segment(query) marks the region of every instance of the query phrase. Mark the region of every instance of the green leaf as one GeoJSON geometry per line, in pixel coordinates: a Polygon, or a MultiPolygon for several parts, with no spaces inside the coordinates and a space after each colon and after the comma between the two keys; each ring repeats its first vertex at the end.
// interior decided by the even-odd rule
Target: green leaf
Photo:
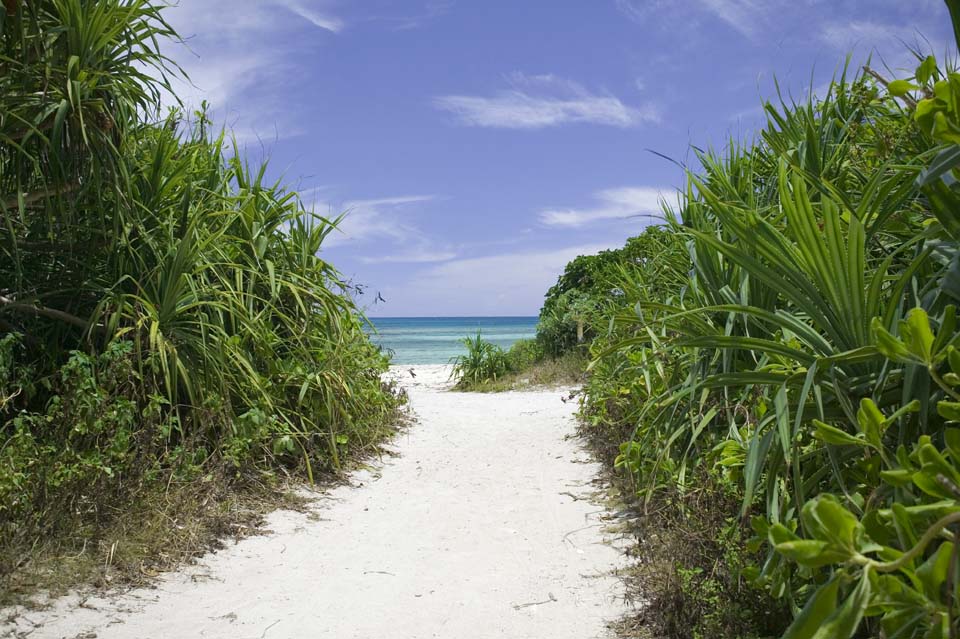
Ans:
{"type": "MultiPolygon", "coordinates": [[[[938,475],[942,475],[945,479],[949,480],[956,486],[960,485],[960,475],[954,466],[950,464],[936,448],[931,444],[927,443],[922,445],[917,449],[918,457],[922,465],[920,470],[924,473],[930,475],[933,479],[938,475]]],[[[945,497],[949,497],[953,494],[949,492],[937,493],[941,494],[945,497]]]]}
{"type": "Polygon", "coordinates": [[[931,55],[926,57],[916,70],[915,79],[922,85],[927,85],[933,77],[937,69],[937,64],[934,56],[931,55]]]}
{"type": "Polygon", "coordinates": [[[874,318],[872,322],[872,328],[877,347],[881,354],[891,360],[902,363],[916,363],[916,359],[912,356],[910,351],[902,341],[895,337],[884,328],[879,318],[874,318]]]}
{"type": "Polygon", "coordinates": [[[917,177],[916,184],[920,187],[924,187],[936,181],[941,181],[944,175],[956,168],[960,165],[960,146],[954,145],[938,153],[930,164],[917,177]]]}
{"type": "Polygon", "coordinates": [[[792,434],[790,424],[790,417],[786,385],[782,385],[776,394],[774,400],[776,415],[777,430],[783,452],[784,459],[789,460],[792,443],[792,434]]]}
{"type": "Polygon", "coordinates": [[[905,80],[895,80],[890,82],[887,86],[889,93],[895,97],[901,97],[912,91],[922,88],[905,80]]]}
{"type": "Polygon", "coordinates": [[[775,550],[789,559],[804,566],[813,567],[819,567],[848,561],[853,556],[851,552],[841,549],[825,541],[799,539],[776,544],[775,550]]]}
{"type": "Polygon", "coordinates": [[[741,516],[745,515],[752,504],[765,462],[776,431],[771,429],[761,437],[758,429],[751,441],[747,453],[744,471],[744,496],[741,509],[741,516]]]}
{"type": "Polygon", "coordinates": [[[912,483],[913,472],[906,469],[897,469],[891,470],[881,471],[880,476],[882,480],[891,485],[898,487],[903,487],[912,483]]]}
{"type": "Polygon", "coordinates": [[[782,639],[812,639],[825,620],[836,610],[840,579],[835,575],[830,581],[820,586],[808,600],[801,611],[784,634],[782,639]]]}
{"type": "Polygon", "coordinates": [[[950,365],[951,369],[954,373],[960,374],[960,352],[954,346],[949,346],[947,349],[948,361],[950,365]]]}
{"type": "Polygon", "coordinates": [[[948,401],[941,401],[937,403],[937,411],[940,416],[949,421],[960,422],[960,402],[948,401]]]}
{"type": "Polygon", "coordinates": [[[858,585],[840,607],[835,609],[813,635],[811,639],[848,639],[854,635],[862,620],[870,600],[872,592],[872,571],[868,568],[863,571],[858,585]]]}
{"type": "Polygon", "coordinates": [[[934,601],[939,600],[941,587],[946,580],[950,565],[954,544],[950,542],[943,542],[937,549],[916,571],[917,577],[922,584],[927,597],[934,601]]]}
{"type": "Polygon", "coordinates": [[[801,518],[804,524],[804,529],[808,534],[816,539],[826,541],[848,550],[854,551],[857,532],[860,527],[858,518],[838,502],[836,497],[830,494],[820,494],[806,503],[801,512],[801,518]]]}
{"type": "Polygon", "coordinates": [[[929,365],[932,361],[932,345],[935,339],[930,327],[929,317],[924,309],[917,307],[908,312],[906,320],[900,323],[900,334],[910,352],[922,362],[929,365]]]}
{"type": "Polygon", "coordinates": [[[872,400],[868,398],[861,399],[860,407],[857,414],[859,426],[867,442],[878,449],[881,447],[881,439],[886,423],[883,415],[872,400]]]}
{"type": "Polygon", "coordinates": [[[797,541],[801,539],[792,531],[784,525],[779,523],[771,524],[767,529],[767,534],[770,544],[775,547],[780,544],[797,541]]]}
{"type": "Polygon", "coordinates": [[[812,436],[828,444],[842,446],[854,445],[855,446],[867,446],[867,442],[842,430],[815,419],[813,422],[816,428],[812,436]]]}
{"type": "Polygon", "coordinates": [[[946,428],[944,431],[944,440],[951,458],[955,464],[960,463],[960,428],[946,428]]]}

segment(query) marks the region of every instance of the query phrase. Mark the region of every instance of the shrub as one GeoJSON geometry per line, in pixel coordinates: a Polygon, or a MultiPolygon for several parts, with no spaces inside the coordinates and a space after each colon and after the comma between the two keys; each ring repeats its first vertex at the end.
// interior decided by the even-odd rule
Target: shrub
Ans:
{"type": "Polygon", "coordinates": [[[544,350],[540,342],[535,339],[523,339],[514,343],[506,353],[508,369],[513,372],[521,372],[532,367],[532,366],[541,361],[546,357],[544,350]]]}

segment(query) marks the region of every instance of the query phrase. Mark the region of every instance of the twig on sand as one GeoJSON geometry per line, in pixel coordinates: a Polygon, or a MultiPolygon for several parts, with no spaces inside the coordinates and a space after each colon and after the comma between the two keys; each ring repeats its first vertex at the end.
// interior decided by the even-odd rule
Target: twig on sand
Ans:
{"type": "Polygon", "coordinates": [[[526,603],[522,604],[514,604],[513,606],[515,610],[519,610],[523,608],[535,606],[542,605],[558,601],[551,591],[548,593],[549,599],[544,601],[526,603]]]}
{"type": "Polygon", "coordinates": [[[266,627],[260,636],[260,639],[264,639],[268,631],[273,627],[282,621],[278,619],[278,620],[266,627]]]}
{"type": "Polygon", "coordinates": [[[585,500],[583,499],[585,498],[577,496],[568,491],[564,491],[557,494],[562,495],[568,496],[571,498],[575,501],[585,500]]]}
{"type": "Polygon", "coordinates": [[[363,575],[364,574],[379,574],[391,576],[396,576],[395,574],[390,572],[384,571],[372,570],[374,571],[364,571],[363,575]]]}
{"type": "Polygon", "coordinates": [[[579,547],[571,541],[570,541],[569,537],[577,533],[596,527],[603,525],[604,524],[593,524],[584,527],[573,530],[567,533],[563,537],[563,542],[568,543],[575,547],[579,547]]]}

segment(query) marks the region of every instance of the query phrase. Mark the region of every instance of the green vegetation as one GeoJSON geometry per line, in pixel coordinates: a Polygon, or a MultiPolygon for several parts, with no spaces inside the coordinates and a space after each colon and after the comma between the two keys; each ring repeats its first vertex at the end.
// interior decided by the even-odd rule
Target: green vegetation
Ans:
{"type": "MultiPolygon", "coordinates": [[[[109,565],[129,549],[127,536],[100,543],[146,502],[163,513],[179,495],[224,495],[224,485],[269,485],[279,473],[314,478],[319,471],[336,471],[347,457],[371,449],[390,429],[401,398],[379,380],[388,362],[366,338],[361,318],[336,270],[317,255],[333,223],[304,210],[297,194],[265,180],[266,166],[250,167],[224,135],[212,133],[206,114],[161,113],[160,98],[177,70],[157,47],[177,37],[163,20],[163,3],[146,0],[41,0],[7,3],[0,15],[0,494],[0,577],[24,571],[46,545],[56,554],[93,555],[92,565],[109,565]]],[[[182,528],[176,517],[170,517],[169,530],[182,528]]]]}
{"type": "Polygon", "coordinates": [[[484,341],[478,331],[476,338],[465,338],[461,341],[467,348],[467,354],[454,358],[451,377],[457,381],[455,388],[459,390],[478,392],[499,392],[544,386],[573,385],[581,381],[588,362],[584,353],[576,349],[555,357],[547,355],[540,340],[534,339],[517,340],[507,352],[495,344],[484,341]]]}
{"type": "Polygon", "coordinates": [[[465,354],[456,357],[451,360],[452,368],[451,377],[457,379],[457,385],[461,388],[468,388],[473,385],[488,381],[495,381],[510,370],[507,355],[500,346],[484,340],[479,330],[474,338],[464,338],[460,340],[467,350],[465,354]]]}
{"type": "MultiPolygon", "coordinates": [[[[617,254],[575,260],[548,296],[549,321],[540,327],[550,350],[571,349],[573,320],[587,316],[592,361],[582,409],[586,432],[617,469],[642,510],[643,555],[651,559],[637,575],[651,604],[642,623],[649,630],[676,637],[955,637],[960,625],[960,560],[955,548],[960,521],[960,336],[956,314],[960,260],[960,74],[939,67],[933,58],[920,56],[914,78],[888,81],[872,70],[852,79],[844,72],[820,99],[766,105],[768,124],[756,142],[698,154],[701,169],[690,172],[683,198],[663,227],[648,229],[617,254]]],[[[955,25],[960,25],[960,2],[947,1],[955,25]]]]}

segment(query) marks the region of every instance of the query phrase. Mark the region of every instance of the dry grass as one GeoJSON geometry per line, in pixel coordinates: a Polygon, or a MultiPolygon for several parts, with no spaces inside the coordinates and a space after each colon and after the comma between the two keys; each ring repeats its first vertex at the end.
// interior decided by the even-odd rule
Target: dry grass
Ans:
{"type": "Polygon", "coordinates": [[[572,352],[555,359],[545,359],[522,371],[508,374],[497,379],[484,382],[457,387],[456,390],[483,393],[512,391],[546,387],[569,386],[577,386],[583,383],[586,366],[588,361],[581,353],[572,352]]]}
{"type": "MultiPolygon", "coordinates": [[[[41,539],[0,540],[0,606],[22,605],[32,607],[40,605],[37,595],[59,596],[71,590],[126,588],[144,585],[164,572],[174,570],[209,552],[223,548],[225,543],[266,532],[262,527],[266,514],[279,509],[306,511],[311,500],[302,490],[306,485],[302,474],[277,474],[254,470],[239,475],[235,469],[221,467],[215,470],[210,468],[191,481],[157,481],[130,490],[120,503],[111,504],[96,522],[78,518],[70,525],[57,524],[57,534],[41,539]]],[[[371,459],[392,453],[383,446],[412,421],[409,411],[398,409],[392,420],[376,429],[378,440],[350,452],[340,473],[328,472],[315,478],[313,489],[323,489],[340,483],[351,470],[362,466],[371,459]]]]}
{"type": "Polygon", "coordinates": [[[32,596],[40,591],[55,596],[77,587],[90,586],[97,588],[139,585],[162,572],[170,570],[198,556],[222,546],[222,540],[240,538],[256,533],[266,513],[278,508],[303,508],[305,501],[284,484],[274,480],[264,482],[231,478],[223,473],[209,474],[187,483],[156,484],[132,493],[124,504],[118,504],[97,524],[78,521],[76,527],[51,538],[39,539],[33,547],[5,547],[2,553],[8,557],[7,572],[0,576],[0,605],[29,604],[32,596]]]}

